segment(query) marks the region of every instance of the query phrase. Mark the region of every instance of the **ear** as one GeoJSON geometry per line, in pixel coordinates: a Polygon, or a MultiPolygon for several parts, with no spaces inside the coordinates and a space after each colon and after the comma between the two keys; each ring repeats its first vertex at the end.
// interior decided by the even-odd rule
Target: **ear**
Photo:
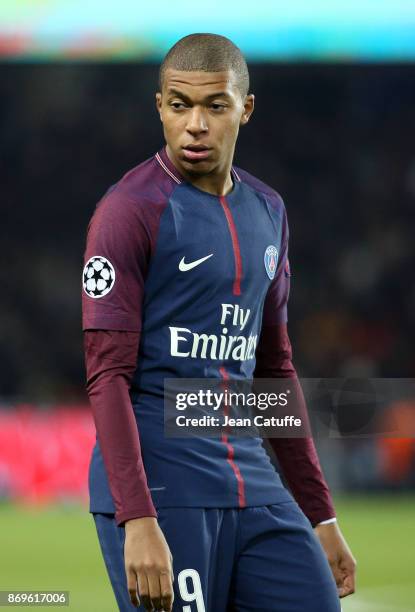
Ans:
{"type": "Polygon", "coordinates": [[[255,99],[253,94],[248,94],[245,98],[244,102],[244,106],[240,121],[241,126],[247,124],[254,110],[254,99],[255,99]]]}
{"type": "Polygon", "coordinates": [[[162,116],[162,94],[159,92],[157,92],[156,95],[156,107],[160,117],[160,120],[163,121],[162,116]]]}

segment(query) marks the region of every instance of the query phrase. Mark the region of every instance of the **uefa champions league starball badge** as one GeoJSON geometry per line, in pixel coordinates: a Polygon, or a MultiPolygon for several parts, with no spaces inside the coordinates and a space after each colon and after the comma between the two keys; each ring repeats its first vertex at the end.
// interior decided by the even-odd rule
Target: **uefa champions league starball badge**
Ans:
{"type": "Polygon", "coordinates": [[[278,258],[278,251],[274,245],[269,245],[266,249],[264,255],[264,262],[266,271],[270,279],[273,280],[276,271],[278,258]]]}
{"type": "Polygon", "coordinates": [[[115,271],[113,266],[109,260],[101,256],[92,256],[87,262],[83,271],[83,287],[86,294],[90,297],[96,299],[102,298],[110,292],[114,285],[115,281],[115,271]]]}

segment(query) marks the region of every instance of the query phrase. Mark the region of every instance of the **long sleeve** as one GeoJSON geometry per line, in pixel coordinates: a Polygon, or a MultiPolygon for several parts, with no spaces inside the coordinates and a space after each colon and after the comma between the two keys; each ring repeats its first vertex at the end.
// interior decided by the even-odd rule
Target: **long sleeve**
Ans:
{"type": "MultiPolygon", "coordinates": [[[[315,447],[313,438],[269,438],[269,442],[276,455],[284,476],[297,502],[313,526],[336,516],[329,489],[324,478],[315,447]]],[[[295,397],[291,396],[291,401],[295,402],[303,423],[308,422],[308,414],[302,390],[291,358],[292,354],[290,342],[285,324],[263,327],[257,351],[257,363],[254,377],[259,378],[290,378],[294,383],[295,397]]]]}
{"type": "Polygon", "coordinates": [[[116,511],[116,519],[118,523],[143,516],[157,516],[152,502],[143,465],[138,428],[129,394],[130,383],[136,368],[142,321],[142,309],[145,280],[152,247],[151,237],[154,233],[143,212],[144,208],[120,190],[110,190],[97,206],[88,228],[84,262],[82,302],[85,357],[87,376],[87,390],[97,431],[97,435],[116,511]]]}
{"type": "MultiPolygon", "coordinates": [[[[304,425],[309,422],[308,412],[303,394],[292,360],[292,350],[287,331],[287,306],[290,289],[291,274],[288,259],[289,230],[285,208],[282,220],[281,249],[276,272],[267,294],[264,306],[261,334],[256,353],[256,367],[253,378],[289,378],[294,380],[295,397],[291,396],[291,401],[296,402],[298,412],[304,425]]],[[[334,507],[329,490],[324,478],[315,447],[313,439],[309,438],[270,438],[269,442],[276,455],[284,476],[298,504],[313,525],[335,517],[334,507]]]]}
{"type": "Polygon", "coordinates": [[[136,364],[140,333],[135,332],[95,330],[84,332],[85,357],[87,376],[87,388],[100,446],[116,511],[116,518],[118,525],[130,519],[148,516],[157,516],[151,497],[143,464],[138,430],[129,395],[129,388],[136,364]]]}

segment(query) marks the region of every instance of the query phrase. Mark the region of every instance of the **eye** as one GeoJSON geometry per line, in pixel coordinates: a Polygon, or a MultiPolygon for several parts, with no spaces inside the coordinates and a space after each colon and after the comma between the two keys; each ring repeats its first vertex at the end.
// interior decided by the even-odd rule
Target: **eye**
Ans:
{"type": "Polygon", "coordinates": [[[176,110],[180,110],[186,107],[186,106],[183,102],[175,101],[174,101],[169,104],[176,110]]]}
{"type": "Polygon", "coordinates": [[[226,106],[224,104],[218,103],[213,103],[212,102],[211,107],[212,110],[221,112],[221,111],[225,110],[226,106]]]}

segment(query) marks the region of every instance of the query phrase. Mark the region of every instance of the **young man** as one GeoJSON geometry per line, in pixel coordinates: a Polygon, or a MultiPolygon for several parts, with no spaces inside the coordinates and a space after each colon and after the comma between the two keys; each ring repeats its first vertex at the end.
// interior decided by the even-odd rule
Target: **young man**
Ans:
{"type": "MultiPolygon", "coordinates": [[[[332,612],[340,610],[339,598],[354,592],[355,561],[337,526],[334,509],[311,438],[276,438],[270,441],[295,499],[284,489],[259,437],[173,438],[164,436],[163,387],[164,378],[210,378],[295,377],[286,325],[290,275],[287,256],[288,230],[284,205],[277,192],[232,164],[239,127],[247,123],[254,109],[246,63],[239,49],[227,38],[210,34],[194,34],[181,39],[168,53],[160,69],[160,91],[155,96],[167,146],[128,173],[108,191],[99,204],[89,225],[83,279],[83,316],[88,390],[98,434],[90,469],[91,505],[105,562],[120,610],[129,610],[140,604],[147,610],[207,611],[332,612]],[[252,351],[215,351],[215,339],[228,332],[235,338],[251,338],[252,351]],[[223,315],[236,310],[243,314],[243,319],[223,315]]],[[[298,384],[297,403],[304,402],[298,384]]]]}

